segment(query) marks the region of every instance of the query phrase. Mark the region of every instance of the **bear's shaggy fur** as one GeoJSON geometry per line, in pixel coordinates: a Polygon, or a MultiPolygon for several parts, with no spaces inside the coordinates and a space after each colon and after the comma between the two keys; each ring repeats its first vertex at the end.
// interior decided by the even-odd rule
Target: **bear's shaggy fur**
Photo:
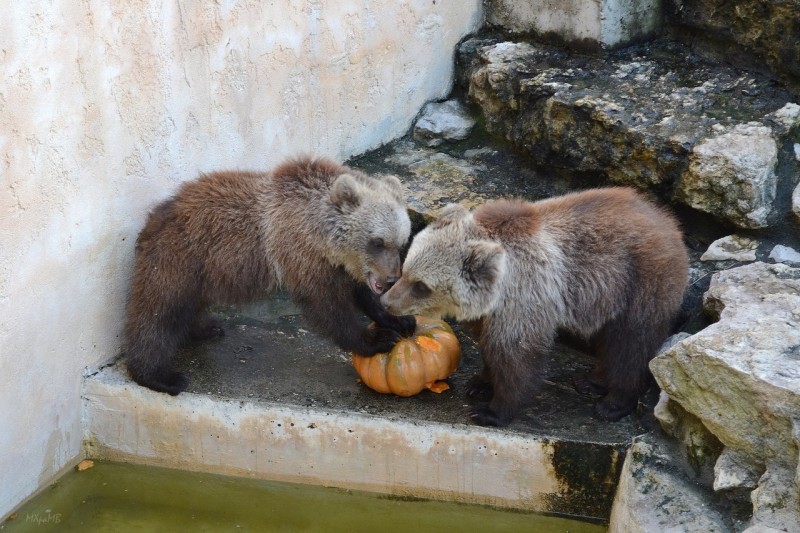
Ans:
{"type": "Polygon", "coordinates": [[[414,331],[414,317],[391,317],[380,304],[379,297],[400,275],[400,250],[408,242],[410,227],[402,185],[395,176],[374,177],[328,160],[303,158],[289,161],[270,172],[217,172],[183,184],[175,196],[155,207],[138,237],[124,348],[130,375],[141,385],[174,395],[187,388],[187,377],[171,369],[171,361],[179,345],[188,338],[207,338],[222,334],[222,329],[203,312],[212,303],[236,304],[261,299],[280,287],[287,290],[315,328],[335,341],[342,349],[366,355],[388,351],[402,336],[414,331]],[[376,322],[379,327],[369,330],[361,321],[361,310],[376,322]]]}
{"type": "Polygon", "coordinates": [[[649,387],[648,363],[668,334],[681,305],[688,278],[688,257],[675,219],[628,188],[609,188],[584,191],[533,203],[514,200],[490,201],[471,212],[455,204],[445,207],[438,219],[414,238],[404,264],[402,277],[381,299],[389,312],[444,315],[465,321],[481,321],[480,346],[485,370],[473,380],[468,395],[489,401],[474,408],[472,418],[481,425],[506,425],[531,398],[542,380],[545,355],[552,347],[559,330],[570,331],[591,340],[599,360],[591,384],[606,395],[596,405],[596,413],[604,419],[617,420],[635,409],[639,396],[649,387]]]}

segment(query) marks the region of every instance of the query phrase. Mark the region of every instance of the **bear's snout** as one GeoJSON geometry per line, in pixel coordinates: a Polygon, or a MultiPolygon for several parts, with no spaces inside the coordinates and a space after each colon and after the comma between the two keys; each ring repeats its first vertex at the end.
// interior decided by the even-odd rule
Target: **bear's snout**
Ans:
{"type": "Polygon", "coordinates": [[[398,283],[399,279],[395,279],[389,289],[385,292],[383,294],[380,299],[382,304],[386,309],[386,310],[392,314],[398,315],[403,314],[403,310],[400,305],[402,298],[401,284],[398,283]]]}

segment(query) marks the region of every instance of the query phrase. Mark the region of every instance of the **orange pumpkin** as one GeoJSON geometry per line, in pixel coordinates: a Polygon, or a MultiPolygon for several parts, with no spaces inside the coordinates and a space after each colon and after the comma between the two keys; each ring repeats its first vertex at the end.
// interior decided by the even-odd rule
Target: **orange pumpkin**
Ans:
{"type": "Polygon", "coordinates": [[[353,354],[352,359],[355,368],[362,381],[370,388],[381,393],[390,393],[405,397],[414,395],[426,388],[439,392],[448,388],[445,384],[437,383],[437,380],[445,379],[454,372],[460,362],[461,352],[460,344],[452,330],[447,323],[441,320],[417,316],[417,325],[413,338],[405,338],[398,342],[390,352],[367,357],[353,354]]]}

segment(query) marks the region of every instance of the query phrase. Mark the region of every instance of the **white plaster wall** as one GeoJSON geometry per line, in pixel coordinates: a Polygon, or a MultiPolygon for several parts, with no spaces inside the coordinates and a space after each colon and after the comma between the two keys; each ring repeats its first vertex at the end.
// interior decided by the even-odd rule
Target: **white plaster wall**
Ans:
{"type": "Polygon", "coordinates": [[[118,354],[135,238],[150,207],[198,172],[230,167],[266,169],[293,153],[306,152],[344,158],[377,146],[405,132],[424,101],[445,96],[451,87],[454,45],[481,22],[481,0],[304,0],[250,1],[128,0],[122,1],[0,0],[0,236],[0,516],[4,515],[81,453],[80,376],[118,354]]]}

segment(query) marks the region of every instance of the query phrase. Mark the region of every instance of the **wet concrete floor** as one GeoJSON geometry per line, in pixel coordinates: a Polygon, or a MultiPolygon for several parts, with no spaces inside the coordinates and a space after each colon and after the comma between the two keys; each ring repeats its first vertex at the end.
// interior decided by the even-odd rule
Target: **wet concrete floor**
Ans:
{"type": "MultiPolygon", "coordinates": [[[[413,397],[405,398],[374,392],[360,382],[347,353],[314,332],[285,296],[282,295],[241,309],[216,308],[216,315],[224,320],[226,334],[224,338],[191,345],[182,349],[176,362],[176,368],[187,373],[190,379],[189,392],[233,399],[262,400],[284,404],[363,413],[384,417],[457,424],[471,424],[468,418],[470,403],[465,395],[467,380],[481,368],[480,356],[473,340],[456,326],[463,353],[460,367],[448,381],[450,389],[438,394],[426,390],[413,397]]],[[[628,417],[616,423],[600,421],[592,416],[593,399],[578,395],[571,386],[572,378],[590,370],[593,363],[591,356],[566,346],[560,346],[553,356],[547,380],[532,405],[505,430],[561,440],[620,445],[625,445],[632,436],[643,432],[650,423],[649,415],[628,417]]]]}

